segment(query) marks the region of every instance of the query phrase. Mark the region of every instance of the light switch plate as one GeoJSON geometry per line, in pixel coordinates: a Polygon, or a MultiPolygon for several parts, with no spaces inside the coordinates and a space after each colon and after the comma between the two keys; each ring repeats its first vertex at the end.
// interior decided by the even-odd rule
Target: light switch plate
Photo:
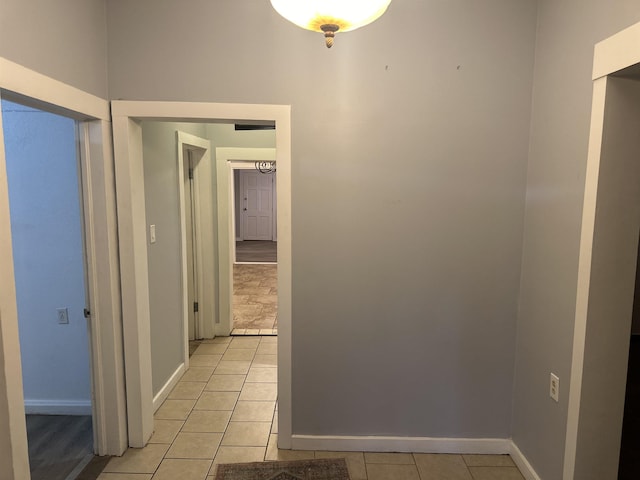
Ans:
{"type": "Polygon", "coordinates": [[[149,226],[150,234],[150,243],[152,244],[156,243],[156,226],[157,225],[153,224],[149,226]]]}
{"type": "Polygon", "coordinates": [[[552,373],[550,375],[550,390],[549,394],[551,398],[557,402],[559,401],[559,377],[552,373]]]}

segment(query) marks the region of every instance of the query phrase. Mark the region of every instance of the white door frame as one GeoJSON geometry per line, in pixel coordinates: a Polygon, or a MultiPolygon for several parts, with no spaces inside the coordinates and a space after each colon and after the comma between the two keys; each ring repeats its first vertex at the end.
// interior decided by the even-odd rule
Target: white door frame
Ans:
{"type": "MultiPolygon", "coordinates": [[[[616,358],[616,371],[604,371],[596,366],[604,354],[616,351],[625,358],[630,330],[625,333],[627,320],[630,327],[637,251],[637,219],[619,218],[621,206],[640,205],[640,200],[634,186],[624,182],[626,177],[638,181],[639,171],[628,168],[637,162],[637,152],[621,149],[612,156],[610,141],[607,145],[608,125],[607,97],[609,93],[615,94],[620,86],[619,81],[608,76],[626,68],[640,64],[640,22],[595,45],[594,53],[592,113],[584,195],[573,347],[563,473],[563,480],[573,480],[578,466],[576,462],[591,456],[606,467],[609,472],[617,468],[619,446],[609,430],[621,430],[626,365],[623,358],[616,358]],[[610,265],[625,265],[617,273],[622,284],[612,284],[610,265]],[[604,220],[597,213],[601,208],[609,212],[616,209],[617,214],[604,220]],[[606,181],[601,181],[602,171],[607,171],[606,181]],[[626,336],[626,346],[621,344],[626,336]]],[[[597,469],[593,469],[595,477],[606,478],[597,469]]]]}
{"type": "MultiPolygon", "coordinates": [[[[219,322],[216,333],[223,336],[229,335],[233,327],[233,267],[236,257],[235,228],[236,223],[235,200],[234,170],[246,170],[255,168],[255,161],[275,161],[278,157],[276,148],[248,148],[218,147],[216,151],[218,209],[218,226],[219,290],[219,322]]],[[[280,315],[278,315],[278,327],[280,327],[280,315]]],[[[280,267],[277,274],[280,278],[280,267]]],[[[281,301],[280,293],[277,302],[281,301]]]]}
{"type": "MultiPolygon", "coordinates": [[[[121,264],[123,318],[127,364],[127,395],[130,444],[140,446],[146,444],[153,430],[153,413],[151,385],[150,324],[147,266],[146,224],[145,220],[141,130],[137,122],[144,119],[164,121],[199,121],[205,123],[220,121],[230,122],[239,120],[258,121],[274,121],[276,125],[276,153],[279,171],[277,188],[279,212],[278,218],[279,298],[278,387],[279,409],[279,447],[290,448],[291,444],[291,141],[290,106],[177,102],[131,101],[112,101],[112,111],[115,154],[117,199],[118,203],[121,264]]],[[[220,259],[219,278],[225,278],[222,271],[229,268],[230,260],[220,259]]],[[[219,240],[227,242],[229,237],[218,232],[219,240]]],[[[222,300],[224,285],[219,284],[220,297],[222,300]]]]}
{"type": "Polygon", "coordinates": [[[214,301],[216,288],[214,270],[214,242],[213,207],[214,190],[213,179],[213,170],[210,141],[178,130],[177,139],[178,182],[181,224],[182,289],[183,293],[183,314],[185,333],[185,353],[184,357],[185,369],[189,364],[188,331],[187,321],[189,305],[187,287],[188,282],[187,251],[188,233],[186,227],[186,201],[184,185],[184,147],[190,147],[199,151],[201,155],[196,167],[197,173],[194,186],[198,200],[199,208],[196,214],[200,228],[196,230],[198,250],[199,266],[205,268],[199,268],[197,274],[200,279],[198,283],[199,319],[199,330],[204,338],[213,338],[215,334],[215,326],[214,301]]]}
{"type": "MultiPolygon", "coordinates": [[[[238,213],[235,207],[235,201],[236,195],[234,177],[234,170],[250,170],[255,169],[255,160],[251,158],[267,158],[271,161],[275,161],[276,155],[276,148],[251,148],[221,147],[216,149],[216,161],[219,174],[222,169],[224,177],[228,177],[228,187],[220,184],[226,179],[217,176],[217,190],[220,203],[220,192],[225,192],[227,187],[230,196],[231,202],[226,212],[221,212],[219,206],[218,213],[218,232],[222,227],[226,232],[227,224],[222,225],[219,214],[223,213],[223,216],[230,215],[229,221],[231,222],[229,243],[230,250],[228,250],[232,263],[236,263],[236,240],[235,231],[238,213]],[[228,168],[225,168],[224,162],[228,163],[228,168]],[[245,160],[236,160],[239,158],[245,158],[245,160]]],[[[273,190],[273,196],[272,201],[273,213],[272,217],[273,223],[272,228],[274,233],[277,227],[276,223],[277,219],[276,210],[277,185],[273,190]]],[[[241,220],[240,225],[240,238],[244,239],[243,223],[241,220]]],[[[241,193],[242,193],[242,182],[240,182],[241,193]]],[[[227,250],[223,253],[226,257],[227,250]]]]}
{"type": "MultiPolygon", "coordinates": [[[[81,165],[84,198],[88,288],[90,293],[92,325],[98,326],[91,331],[92,378],[95,438],[95,451],[99,454],[121,455],[126,448],[127,441],[122,336],[120,317],[119,271],[113,166],[112,161],[109,103],[104,100],[0,57],[0,96],[65,115],[80,121],[81,165]]],[[[0,451],[0,464],[10,467],[7,478],[14,480],[30,478],[29,470],[17,316],[4,144],[0,120],[0,369],[0,451]]]]}

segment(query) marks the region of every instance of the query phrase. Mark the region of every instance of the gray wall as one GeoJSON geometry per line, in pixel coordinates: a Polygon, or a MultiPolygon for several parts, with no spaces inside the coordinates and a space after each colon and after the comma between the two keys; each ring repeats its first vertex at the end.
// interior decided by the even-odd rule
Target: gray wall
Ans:
{"type": "MultiPolygon", "coordinates": [[[[525,170],[536,1],[491,0],[471,5],[464,1],[393,2],[384,18],[360,31],[338,36],[334,49],[326,51],[319,36],[295,28],[272,12],[267,2],[205,1],[109,0],[107,7],[109,29],[109,80],[110,98],[225,101],[291,104],[293,108],[294,426],[295,433],[357,433],[485,436],[508,435],[516,305],[518,290],[525,173],[528,177],[513,407],[513,438],[543,478],[559,478],[562,461],[576,286],[578,244],[591,97],[592,45],[640,19],[636,0],[539,0],[529,167],[525,170]],[[561,403],[548,400],[548,371],[555,371],[561,377],[561,403]]],[[[9,0],[0,4],[0,55],[96,94],[105,93],[103,1],[30,2],[9,0]]]]}
{"type": "MultiPolygon", "coordinates": [[[[153,392],[155,396],[183,361],[183,346],[184,334],[181,321],[182,315],[180,239],[180,228],[176,130],[212,140],[212,161],[215,161],[215,147],[273,147],[275,143],[274,131],[253,131],[235,132],[232,125],[146,121],[142,123],[143,141],[143,157],[145,181],[145,195],[147,230],[151,224],[156,225],[156,244],[148,244],[149,284],[150,294],[153,392]]],[[[212,191],[214,216],[218,214],[216,194],[212,191]]],[[[213,185],[217,184],[213,167],[213,185]]],[[[217,243],[213,249],[217,253],[217,243]]],[[[214,225],[218,223],[214,217],[214,225]]]]}
{"type": "Polygon", "coordinates": [[[3,124],[11,216],[11,228],[17,299],[24,397],[30,413],[61,413],[60,409],[76,406],[75,413],[89,413],[91,402],[89,343],[83,310],[85,306],[84,263],[77,157],[76,126],[73,120],[2,100],[3,124]],[[58,324],[57,308],[68,308],[69,324],[58,324]]]}
{"type": "Polygon", "coordinates": [[[107,44],[106,35],[105,0],[57,0],[53,2],[49,0],[1,0],[0,5],[0,56],[41,73],[107,99],[106,48],[107,44]]]}
{"type": "Polygon", "coordinates": [[[145,182],[145,198],[147,229],[147,236],[151,224],[156,225],[156,244],[148,244],[149,285],[151,324],[151,346],[153,395],[157,394],[184,360],[184,333],[182,321],[181,253],[176,131],[178,130],[205,138],[205,126],[200,124],[160,122],[143,122],[143,158],[145,182]]]}
{"type": "Polygon", "coordinates": [[[510,437],[516,313],[520,267],[536,12],[534,0],[393,2],[384,18],[364,29],[339,36],[332,51],[325,48],[321,37],[288,24],[273,11],[268,2],[112,0],[107,3],[109,32],[109,85],[112,98],[292,104],[293,303],[293,431],[299,434],[510,437]]]}
{"type": "Polygon", "coordinates": [[[565,437],[575,309],[579,242],[591,106],[592,83],[591,76],[594,44],[639,21],[640,13],[637,0],[567,0],[563,2],[540,0],[539,11],[527,194],[514,396],[513,439],[543,479],[555,479],[561,476],[565,437]],[[560,401],[557,405],[548,397],[550,371],[560,376],[560,401]]]}

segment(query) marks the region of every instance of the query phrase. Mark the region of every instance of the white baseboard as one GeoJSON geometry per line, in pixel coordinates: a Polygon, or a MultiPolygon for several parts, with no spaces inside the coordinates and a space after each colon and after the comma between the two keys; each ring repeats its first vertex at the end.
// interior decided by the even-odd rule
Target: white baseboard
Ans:
{"type": "Polygon", "coordinates": [[[541,480],[529,462],[517,446],[511,439],[489,438],[449,438],[427,437],[392,437],[370,436],[329,436],[297,435],[293,434],[291,438],[291,449],[296,450],[354,451],[379,452],[403,452],[457,454],[510,454],[514,462],[527,480],[541,480]]]}
{"type": "Polygon", "coordinates": [[[27,414],[58,415],[92,415],[92,405],[90,400],[44,400],[24,399],[25,413],[27,414]]]}
{"type": "Polygon", "coordinates": [[[164,401],[178,382],[185,372],[185,366],[183,362],[176,370],[154,398],[153,401],[153,407],[154,413],[158,410],[164,401]]]}
{"type": "Polygon", "coordinates": [[[513,460],[518,467],[522,474],[526,480],[541,480],[541,479],[523,454],[515,443],[511,440],[511,447],[510,454],[513,460]]]}
{"type": "Polygon", "coordinates": [[[393,437],[371,436],[327,436],[297,435],[293,434],[291,440],[292,449],[297,450],[361,451],[374,452],[405,452],[428,453],[487,454],[506,454],[511,452],[511,439],[481,438],[443,438],[421,437],[393,437]]]}

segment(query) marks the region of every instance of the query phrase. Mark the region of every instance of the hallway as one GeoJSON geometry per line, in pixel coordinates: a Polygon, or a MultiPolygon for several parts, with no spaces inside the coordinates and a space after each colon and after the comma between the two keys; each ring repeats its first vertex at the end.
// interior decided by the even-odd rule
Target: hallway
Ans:
{"type": "Polygon", "coordinates": [[[346,459],[352,480],[524,480],[508,455],[437,455],[433,454],[303,451],[278,450],[277,445],[277,337],[221,337],[201,342],[191,359],[190,368],[155,415],[155,431],[149,444],[144,449],[130,449],[120,458],[112,458],[98,480],[213,480],[217,464],[242,462],[342,457],[346,459]]]}

